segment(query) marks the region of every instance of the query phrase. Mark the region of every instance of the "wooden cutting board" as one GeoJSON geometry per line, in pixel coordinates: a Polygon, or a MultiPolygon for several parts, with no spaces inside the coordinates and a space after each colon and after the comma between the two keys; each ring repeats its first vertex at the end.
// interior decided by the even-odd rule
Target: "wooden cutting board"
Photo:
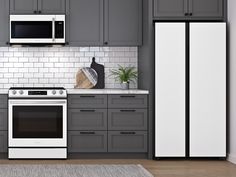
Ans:
{"type": "Polygon", "coordinates": [[[85,89],[89,89],[94,87],[97,83],[98,79],[98,76],[95,70],[91,68],[87,67],[83,68],[79,69],[79,70],[76,75],[76,83],[75,88],[85,89]]]}

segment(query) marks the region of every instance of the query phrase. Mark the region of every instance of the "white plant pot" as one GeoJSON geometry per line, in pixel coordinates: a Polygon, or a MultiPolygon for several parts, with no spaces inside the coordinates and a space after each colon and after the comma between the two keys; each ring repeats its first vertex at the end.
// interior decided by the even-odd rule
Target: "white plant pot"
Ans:
{"type": "Polygon", "coordinates": [[[122,83],[121,84],[121,88],[124,90],[128,90],[129,88],[129,82],[124,82],[122,83]]]}

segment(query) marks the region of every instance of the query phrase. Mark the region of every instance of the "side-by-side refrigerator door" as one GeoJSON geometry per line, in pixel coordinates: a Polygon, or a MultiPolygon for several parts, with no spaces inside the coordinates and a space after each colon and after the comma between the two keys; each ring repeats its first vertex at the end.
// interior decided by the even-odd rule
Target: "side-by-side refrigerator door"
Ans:
{"type": "Polygon", "coordinates": [[[186,23],[156,23],[155,26],[155,157],[185,157],[185,98],[185,84],[186,74],[185,72],[186,68],[185,64],[186,56],[186,23]]]}
{"type": "Polygon", "coordinates": [[[217,23],[214,22],[210,23],[190,23],[190,157],[226,157],[226,23],[217,23]]]}

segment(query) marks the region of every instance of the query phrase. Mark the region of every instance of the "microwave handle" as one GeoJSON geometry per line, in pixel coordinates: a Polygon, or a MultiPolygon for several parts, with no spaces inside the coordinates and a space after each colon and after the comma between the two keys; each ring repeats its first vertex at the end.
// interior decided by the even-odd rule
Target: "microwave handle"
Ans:
{"type": "Polygon", "coordinates": [[[52,40],[55,41],[55,18],[53,18],[52,21],[52,26],[53,24],[52,29],[52,40]]]}

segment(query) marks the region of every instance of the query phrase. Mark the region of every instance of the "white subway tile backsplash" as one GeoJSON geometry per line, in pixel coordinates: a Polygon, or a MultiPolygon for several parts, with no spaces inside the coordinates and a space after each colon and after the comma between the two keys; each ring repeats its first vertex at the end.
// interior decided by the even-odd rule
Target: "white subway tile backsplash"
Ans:
{"type": "MultiPolygon", "coordinates": [[[[62,86],[66,88],[73,88],[75,84],[75,77],[80,67],[89,67],[92,61],[92,57],[95,57],[97,62],[105,66],[105,88],[120,88],[120,84],[111,76],[110,69],[117,69],[119,65],[130,67],[131,66],[137,67],[137,55],[138,50],[137,47],[0,47],[0,88],[8,88],[12,86],[27,87],[35,86],[33,87],[41,86],[49,87],[56,86],[62,86]]],[[[137,88],[137,83],[131,83],[131,88],[137,88]]]]}

